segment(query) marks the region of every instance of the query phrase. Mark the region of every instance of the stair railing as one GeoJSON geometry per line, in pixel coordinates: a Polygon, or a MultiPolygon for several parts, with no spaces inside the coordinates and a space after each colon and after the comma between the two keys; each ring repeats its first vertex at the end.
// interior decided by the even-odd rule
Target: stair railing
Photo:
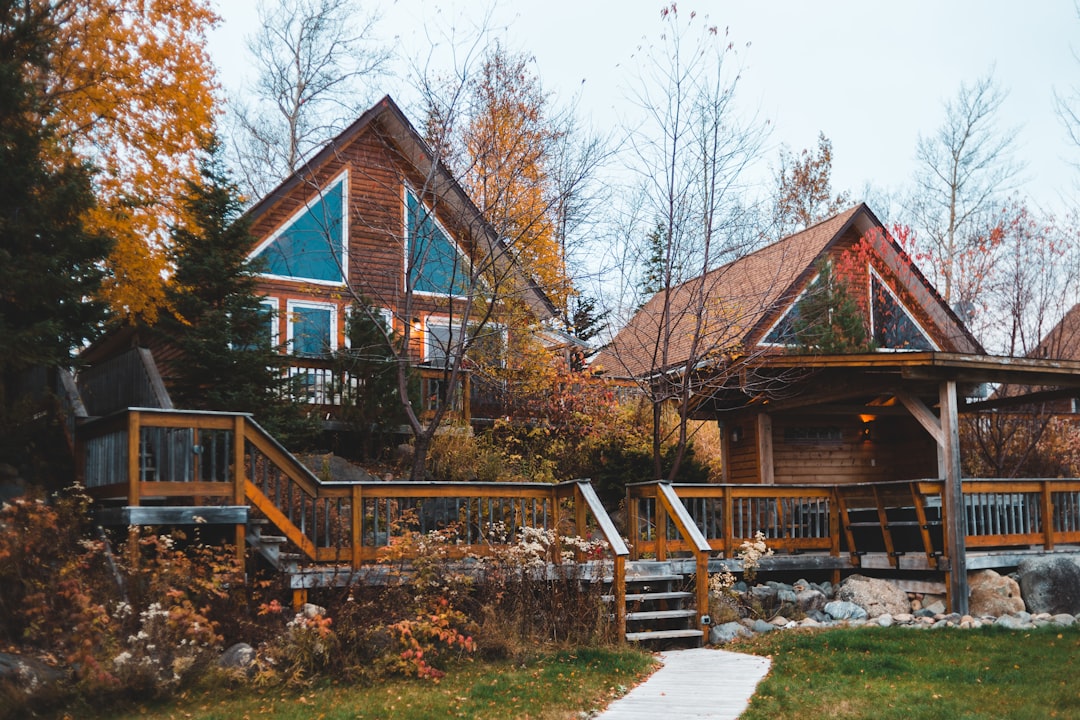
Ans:
{"type": "Polygon", "coordinates": [[[698,626],[702,628],[703,643],[707,643],[709,633],[708,608],[708,562],[711,549],[708,541],[693,520],[683,503],[675,492],[670,483],[660,481],[656,486],[656,498],[658,502],[658,509],[662,509],[665,521],[670,521],[686,543],[695,560],[695,591],[698,626]]]}
{"type": "Polygon", "coordinates": [[[618,638],[626,638],[626,562],[630,555],[630,551],[599,499],[589,480],[577,480],[572,482],[574,498],[574,507],[577,514],[577,528],[587,527],[586,511],[592,515],[613,556],[613,566],[612,585],[618,638]]]}

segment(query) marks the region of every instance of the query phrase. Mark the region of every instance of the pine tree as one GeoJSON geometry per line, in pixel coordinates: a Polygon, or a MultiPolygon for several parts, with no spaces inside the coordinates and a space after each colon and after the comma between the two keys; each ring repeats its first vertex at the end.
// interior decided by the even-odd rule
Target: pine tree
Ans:
{"type": "Polygon", "coordinates": [[[282,399],[284,357],[271,346],[271,323],[275,320],[256,293],[256,269],[246,256],[253,243],[248,219],[241,215],[241,198],[222,163],[220,147],[215,141],[206,151],[201,163],[199,182],[188,181],[181,199],[182,224],[172,229],[171,259],[175,268],[167,293],[171,313],[157,327],[157,331],[181,350],[182,359],[173,370],[173,400],[184,408],[253,413],[256,420],[288,447],[308,440],[316,428],[295,405],[282,399]]]}
{"type": "Polygon", "coordinates": [[[818,277],[796,305],[796,312],[791,327],[795,339],[794,352],[830,355],[859,353],[873,351],[873,344],[867,332],[866,319],[851,295],[847,283],[836,275],[832,262],[826,259],[817,264],[818,277]]]}
{"type": "Polygon", "coordinates": [[[26,3],[0,0],[0,411],[5,415],[14,398],[19,375],[31,367],[66,364],[73,350],[99,331],[106,315],[104,307],[90,299],[103,281],[102,261],[112,249],[110,239],[87,231],[81,218],[94,206],[90,171],[59,142],[50,120],[52,108],[41,94],[38,79],[47,74],[55,30],[49,17],[49,3],[26,3]]]}

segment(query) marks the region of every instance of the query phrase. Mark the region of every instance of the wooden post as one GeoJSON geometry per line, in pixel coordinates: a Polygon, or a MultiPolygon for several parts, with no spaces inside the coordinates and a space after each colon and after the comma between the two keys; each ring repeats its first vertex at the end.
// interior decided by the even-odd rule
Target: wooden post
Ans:
{"type": "Polygon", "coordinates": [[[629,490],[627,490],[626,502],[627,514],[627,535],[630,541],[630,556],[632,560],[638,560],[640,556],[640,551],[639,546],[641,539],[640,508],[639,498],[630,496],[629,490]]]}
{"type": "Polygon", "coordinates": [[[695,585],[698,622],[703,634],[702,642],[703,646],[709,644],[710,625],[704,623],[703,618],[709,614],[709,586],[708,563],[709,557],[707,553],[695,551],[696,566],[695,585]]]}
{"type": "MultiPolygon", "coordinates": [[[[244,415],[236,415],[234,419],[233,434],[233,456],[232,460],[233,470],[233,504],[238,506],[247,504],[246,495],[245,448],[244,432],[246,419],[244,415]]],[[[240,572],[245,573],[246,541],[246,524],[237,524],[235,528],[235,550],[240,572]]]]}
{"type": "Polygon", "coordinates": [[[364,502],[363,487],[360,483],[352,486],[351,501],[351,567],[355,572],[360,566],[362,559],[361,550],[362,552],[363,530],[362,526],[363,520],[363,506],[364,502]]]}
{"type": "Polygon", "coordinates": [[[618,638],[622,643],[626,638],[626,557],[621,555],[615,555],[614,559],[613,580],[613,590],[618,638]]]}
{"type": "Polygon", "coordinates": [[[949,602],[951,611],[964,615],[968,613],[968,587],[966,565],[966,517],[964,508],[958,422],[957,383],[953,380],[942,381],[939,389],[941,425],[945,466],[943,501],[943,511],[945,522],[945,540],[950,563],[948,577],[949,602]]]}
{"type": "Polygon", "coordinates": [[[1044,540],[1044,550],[1052,550],[1055,544],[1054,531],[1054,510],[1051,489],[1051,483],[1047,481],[1040,482],[1041,492],[1041,513],[1043,526],[1044,540]]]}
{"type": "Polygon", "coordinates": [[[722,525],[723,547],[723,556],[731,559],[734,555],[734,529],[733,506],[733,489],[730,487],[723,487],[722,525]]]}
{"type": "Polygon", "coordinates": [[[668,518],[666,510],[663,508],[658,488],[654,486],[654,524],[656,535],[656,560],[661,561],[666,560],[667,554],[667,524],[668,518]]]}
{"type": "Polygon", "coordinates": [[[757,425],[756,430],[761,484],[770,485],[775,483],[771,416],[765,413],[760,413],[757,417],[757,425]]]}
{"type": "Polygon", "coordinates": [[[140,413],[134,410],[129,410],[127,419],[128,451],[127,463],[128,469],[128,493],[127,504],[134,507],[140,505],[140,465],[141,442],[140,413]]]}

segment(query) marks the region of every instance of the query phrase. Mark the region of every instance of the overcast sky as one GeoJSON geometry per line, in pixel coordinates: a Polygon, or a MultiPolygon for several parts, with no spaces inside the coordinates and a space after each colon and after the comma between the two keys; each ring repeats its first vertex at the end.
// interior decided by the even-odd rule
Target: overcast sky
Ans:
{"type": "MultiPolygon", "coordinates": [[[[911,179],[918,133],[931,134],[943,120],[943,101],[955,95],[961,82],[973,80],[991,70],[1009,95],[1001,115],[1002,127],[1019,126],[1019,159],[1028,164],[1023,190],[1039,205],[1059,209],[1080,175],[1068,162],[1080,157],[1069,144],[1054,111],[1054,90],[1065,92],[1080,84],[1080,20],[1072,0],[1009,1],[973,0],[881,2],[832,0],[765,2],[714,2],[679,2],[680,13],[707,14],[711,23],[728,28],[743,67],[740,94],[744,113],[756,113],[773,126],[767,162],[773,165],[782,144],[795,151],[814,146],[820,130],[834,142],[833,186],[860,198],[867,182],[885,191],[900,191],[911,179]]],[[[595,1],[591,0],[504,0],[495,10],[494,32],[509,48],[532,53],[543,88],[566,100],[580,93],[579,114],[598,128],[615,128],[629,113],[628,90],[636,73],[634,54],[644,38],[655,38],[661,30],[660,3],[646,0],[595,1]]],[[[485,3],[418,0],[381,0],[381,35],[408,56],[423,57],[430,43],[423,28],[468,27],[468,18],[482,14],[485,3]]],[[[211,49],[228,96],[242,86],[247,61],[243,41],[256,24],[255,0],[217,0],[224,23],[211,37],[211,49]]],[[[399,78],[371,91],[372,98],[391,93],[406,109],[411,105],[406,68],[401,64],[399,78]]]]}

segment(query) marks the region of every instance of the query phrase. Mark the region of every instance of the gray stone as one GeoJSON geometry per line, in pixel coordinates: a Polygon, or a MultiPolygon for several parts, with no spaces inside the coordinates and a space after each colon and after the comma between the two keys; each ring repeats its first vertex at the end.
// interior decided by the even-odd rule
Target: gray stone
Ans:
{"type": "Polygon", "coordinates": [[[782,603],[789,603],[797,606],[798,600],[797,594],[792,590],[787,588],[778,590],[777,597],[778,601],[782,603]]]}
{"type": "Polygon", "coordinates": [[[32,695],[49,685],[60,681],[66,676],[63,672],[34,658],[10,653],[0,653],[0,684],[9,685],[28,695],[32,695]]]}
{"type": "Polygon", "coordinates": [[[796,605],[805,613],[822,610],[828,601],[828,597],[819,590],[814,588],[807,588],[796,593],[796,605]]]}
{"type": "Polygon", "coordinates": [[[1071,558],[1066,556],[1029,557],[1020,562],[1017,569],[1022,597],[1028,610],[1033,613],[1046,612],[1052,614],[1067,613],[1076,616],[1080,611],[1080,566],[1071,558]]]}
{"type": "Polygon", "coordinates": [[[875,620],[876,624],[882,627],[891,627],[894,623],[893,616],[887,613],[878,616],[875,620]]]}
{"type": "Polygon", "coordinates": [[[236,643],[225,650],[219,658],[217,663],[223,668],[241,671],[249,675],[254,674],[256,667],[256,652],[254,648],[246,643],[236,643]]]}
{"type": "Polygon", "coordinates": [[[933,616],[934,616],[946,613],[946,608],[943,602],[936,600],[925,606],[924,605],[924,610],[928,612],[933,616]]]}
{"type": "Polygon", "coordinates": [[[866,619],[868,615],[867,611],[862,607],[852,602],[844,601],[833,601],[826,604],[823,611],[830,617],[835,620],[857,620],[866,619]]]}
{"type": "Polygon", "coordinates": [[[748,638],[753,637],[753,633],[747,628],[738,622],[729,622],[714,626],[710,630],[710,643],[715,644],[726,644],[740,638],[748,638]]]}
{"type": "Polygon", "coordinates": [[[753,622],[752,630],[754,633],[761,634],[771,632],[777,629],[775,626],[761,619],[758,619],[753,622]]]}
{"type": "Polygon", "coordinates": [[[1003,615],[994,622],[995,625],[1008,629],[1014,630],[1031,629],[1033,626],[1030,620],[1012,615],[1003,615]]]}
{"type": "Polygon", "coordinates": [[[1077,622],[1075,616],[1065,613],[1060,613],[1051,617],[1052,622],[1061,626],[1069,626],[1073,625],[1077,622]]]}
{"type": "Polygon", "coordinates": [[[827,623],[832,621],[832,618],[824,612],[824,605],[821,610],[815,609],[807,611],[806,617],[822,624],[827,623]]]}
{"type": "Polygon", "coordinates": [[[750,596],[752,600],[763,603],[770,601],[777,597],[777,589],[768,586],[758,585],[750,589],[750,596]]]}
{"type": "Polygon", "coordinates": [[[999,575],[996,571],[988,569],[968,574],[970,592],[969,599],[969,611],[974,616],[1000,616],[1026,610],[1019,584],[1011,577],[999,575]]]}
{"type": "Polygon", "coordinates": [[[868,616],[872,618],[888,613],[893,615],[911,611],[911,606],[906,593],[894,584],[886,580],[858,575],[852,575],[845,579],[837,593],[837,599],[854,603],[865,609],[868,616]]]}
{"type": "Polygon", "coordinates": [[[900,613],[893,617],[894,621],[898,624],[911,624],[914,620],[914,616],[910,613],[900,613]]]}

